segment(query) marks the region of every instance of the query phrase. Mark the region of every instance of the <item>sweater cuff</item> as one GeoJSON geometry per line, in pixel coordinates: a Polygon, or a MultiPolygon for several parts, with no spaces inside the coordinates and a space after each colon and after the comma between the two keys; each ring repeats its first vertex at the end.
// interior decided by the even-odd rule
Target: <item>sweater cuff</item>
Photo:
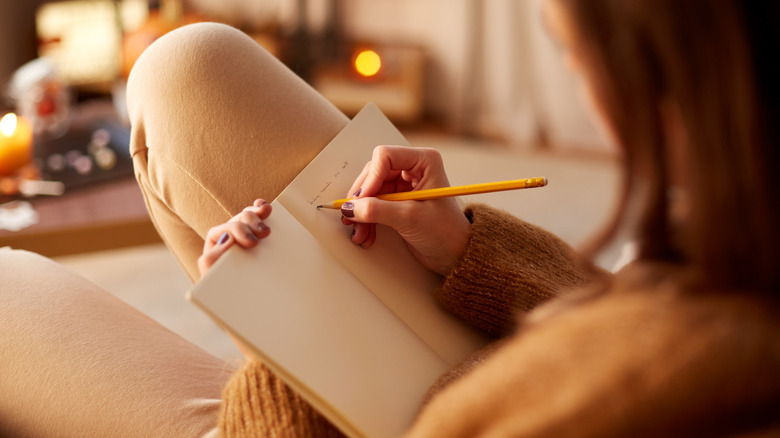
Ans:
{"type": "Polygon", "coordinates": [[[250,359],[231,377],[223,391],[223,402],[219,420],[219,437],[277,436],[294,437],[344,437],[342,433],[302,398],[277,377],[263,364],[255,359],[250,359]]]}
{"type": "Polygon", "coordinates": [[[505,336],[513,331],[517,323],[518,313],[529,311],[538,305],[560,294],[563,290],[582,286],[592,281],[596,272],[590,264],[584,263],[570,246],[551,233],[502,211],[480,204],[468,206],[465,212],[472,225],[466,250],[451,272],[446,276],[434,295],[443,307],[480,329],[494,336],[505,336]]]}

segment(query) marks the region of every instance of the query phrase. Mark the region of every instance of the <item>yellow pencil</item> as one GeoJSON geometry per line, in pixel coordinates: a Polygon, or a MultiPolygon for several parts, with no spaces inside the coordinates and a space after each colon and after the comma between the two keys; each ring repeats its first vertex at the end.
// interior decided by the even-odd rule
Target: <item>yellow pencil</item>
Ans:
{"type": "MultiPolygon", "coordinates": [[[[547,186],[547,177],[525,178],[524,179],[485,183],[430,189],[384,194],[377,196],[378,199],[391,201],[414,200],[427,200],[466,195],[530,188],[547,186]]],[[[340,209],[343,204],[354,198],[334,200],[333,202],[317,206],[317,208],[340,209]]]]}

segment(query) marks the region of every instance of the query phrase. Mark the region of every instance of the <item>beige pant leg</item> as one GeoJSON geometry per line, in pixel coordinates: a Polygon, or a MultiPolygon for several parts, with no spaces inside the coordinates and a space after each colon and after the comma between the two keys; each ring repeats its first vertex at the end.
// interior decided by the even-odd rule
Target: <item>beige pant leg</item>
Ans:
{"type": "Polygon", "coordinates": [[[200,437],[215,427],[220,404],[221,390],[232,371],[228,365],[178,336],[113,296],[54,262],[32,253],[0,248],[0,437],[200,437]]]}
{"type": "Polygon", "coordinates": [[[192,279],[198,278],[196,261],[202,250],[204,237],[209,228],[226,221],[258,197],[271,201],[349,121],[343,114],[249,37],[228,26],[210,23],[190,25],[172,32],[155,42],[137,61],[128,82],[128,104],[132,127],[131,151],[138,181],[144,194],[148,209],[158,231],[192,279]]]}

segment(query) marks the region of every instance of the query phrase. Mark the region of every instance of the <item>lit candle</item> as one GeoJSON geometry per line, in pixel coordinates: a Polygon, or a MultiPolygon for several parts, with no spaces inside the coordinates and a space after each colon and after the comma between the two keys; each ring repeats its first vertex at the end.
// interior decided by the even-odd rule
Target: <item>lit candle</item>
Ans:
{"type": "Polygon", "coordinates": [[[381,59],[378,53],[372,50],[362,50],[356,54],[354,58],[354,66],[356,71],[364,78],[370,78],[378,74],[382,65],[381,59]]]}
{"type": "Polygon", "coordinates": [[[30,162],[32,156],[33,134],[31,124],[26,120],[22,118],[18,118],[14,113],[8,113],[0,121],[0,175],[7,175],[30,162]]]}

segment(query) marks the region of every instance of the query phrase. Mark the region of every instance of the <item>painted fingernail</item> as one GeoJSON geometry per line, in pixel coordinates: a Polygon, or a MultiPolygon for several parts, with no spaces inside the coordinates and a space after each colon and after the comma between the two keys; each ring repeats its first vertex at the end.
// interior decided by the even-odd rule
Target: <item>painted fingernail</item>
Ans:
{"type": "Polygon", "coordinates": [[[262,201],[261,206],[265,205],[269,205],[270,203],[270,202],[263,200],[263,203],[262,201]]]}
{"type": "Polygon", "coordinates": [[[357,231],[355,227],[354,226],[351,234],[352,238],[353,237],[356,235],[356,231],[357,231]]]}
{"type": "Polygon", "coordinates": [[[354,216],[354,204],[351,202],[347,202],[342,205],[341,210],[343,216],[349,218],[355,217],[354,216]]]}
{"type": "Polygon", "coordinates": [[[352,196],[354,197],[358,197],[362,192],[362,188],[360,188],[355,192],[354,192],[352,196]]]}
{"type": "Polygon", "coordinates": [[[269,229],[269,228],[263,221],[257,223],[257,229],[261,232],[263,232],[269,229]]]}
{"type": "Polygon", "coordinates": [[[230,235],[228,234],[230,233],[224,232],[220,237],[217,242],[217,245],[222,245],[226,243],[229,239],[230,235]]]}
{"type": "Polygon", "coordinates": [[[248,238],[253,241],[259,241],[259,239],[254,233],[248,232],[250,233],[246,233],[247,238],[248,238]]]}

